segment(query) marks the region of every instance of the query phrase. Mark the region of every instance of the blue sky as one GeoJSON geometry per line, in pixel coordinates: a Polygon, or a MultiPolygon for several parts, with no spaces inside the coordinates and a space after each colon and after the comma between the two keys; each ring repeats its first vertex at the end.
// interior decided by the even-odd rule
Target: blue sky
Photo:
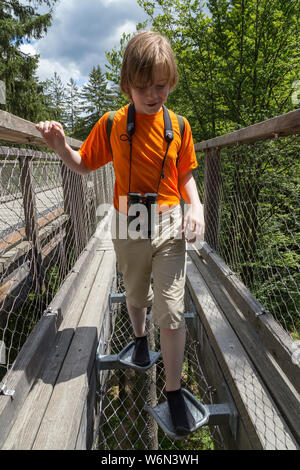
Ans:
{"type": "Polygon", "coordinates": [[[40,40],[21,46],[23,52],[31,54],[40,54],[40,65],[38,71],[38,77],[42,80],[51,77],[56,70],[65,84],[71,77],[80,85],[86,82],[93,65],[100,65],[105,72],[105,51],[119,44],[123,31],[128,33],[135,31],[136,22],[146,19],[145,13],[135,0],[61,0],[55,5],[52,23],[45,37],[40,40]]]}
{"type": "Polygon", "coordinates": [[[138,4],[136,0],[61,0],[55,5],[52,23],[45,37],[40,40],[21,46],[23,52],[31,54],[40,54],[40,63],[38,71],[38,76],[41,81],[54,75],[55,70],[65,84],[72,77],[80,86],[86,82],[93,66],[100,65],[104,73],[105,69],[105,51],[109,50],[118,45],[123,32],[130,33],[135,31],[136,22],[144,21],[147,17],[143,10],[138,4]]]}

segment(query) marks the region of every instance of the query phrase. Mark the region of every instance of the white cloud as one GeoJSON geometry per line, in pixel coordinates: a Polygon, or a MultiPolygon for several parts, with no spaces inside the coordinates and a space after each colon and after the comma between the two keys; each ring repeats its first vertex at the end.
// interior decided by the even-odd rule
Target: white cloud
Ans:
{"type": "MultiPolygon", "coordinates": [[[[113,45],[118,44],[123,33],[128,34],[132,33],[136,31],[136,25],[137,24],[132,21],[128,21],[113,30],[112,34],[108,37],[108,41],[113,45]]],[[[112,2],[113,2],[118,0],[108,0],[112,2]]]]}
{"type": "Polygon", "coordinates": [[[44,38],[32,44],[32,49],[27,48],[28,53],[34,49],[40,54],[40,64],[38,74],[41,80],[53,75],[54,71],[58,73],[65,84],[72,77],[80,85],[87,80],[89,74],[94,66],[100,65],[105,72],[106,57],[104,52],[118,45],[123,32],[130,33],[135,31],[137,22],[145,20],[146,16],[142,8],[138,5],[136,0],[63,0],[56,4],[52,21],[52,25],[44,38]]]}
{"type": "Polygon", "coordinates": [[[49,78],[53,77],[55,71],[59,75],[63,83],[65,84],[69,81],[71,77],[75,80],[80,80],[81,76],[80,70],[78,68],[75,63],[69,62],[66,67],[60,61],[56,61],[47,59],[41,59],[39,63],[38,74],[40,80],[43,81],[49,78]]]}
{"type": "Polygon", "coordinates": [[[20,49],[23,53],[28,55],[35,56],[37,53],[37,51],[35,47],[31,44],[22,44],[20,47],[20,49]]]}

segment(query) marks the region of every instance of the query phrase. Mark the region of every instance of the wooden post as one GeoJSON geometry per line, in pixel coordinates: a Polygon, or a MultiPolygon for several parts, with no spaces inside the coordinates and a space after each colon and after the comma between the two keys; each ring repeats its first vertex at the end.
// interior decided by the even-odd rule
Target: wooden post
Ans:
{"type": "MultiPolygon", "coordinates": [[[[147,404],[152,407],[156,407],[157,403],[157,367],[155,363],[148,371],[146,380],[148,393],[147,396],[147,404]]],[[[147,437],[147,450],[158,450],[158,426],[156,421],[148,412],[146,417],[147,437]]],[[[149,332],[148,335],[149,350],[156,350],[155,339],[155,328],[153,324],[151,325],[149,320],[147,320],[149,332]]]]}
{"type": "Polygon", "coordinates": [[[221,175],[220,160],[220,150],[217,148],[213,148],[205,151],[204,185],[204,202],[205,232],[205,240],[214,250],[218,251],[219,239],[219,228],[220,206],[221,175]]]}
{"type": "Polygon", "coordinates": [[[38,227],[38,218],[36,206],[36,202],[34,182],[33,171],[33,158],[24,156],[25,157],[19,157],[20,173],[20,181],[23,198],[26,239],[32,243],[31,260],[30,268],[33,279],[35,292],[39,295],[42,293],[43,280],[42,269],[42,253],[38,227]]]}
{"type": "Polygon", "coordinates": [[[87,194],[87,186],[86,181],[83,176],[78,174],[74,174],[74,185],[72,189],[74,192],[74,201],[76,217],[78,234],[79,240],[80,252],[83,250],[87,243],[89,238],[88,233],[88,217],[87,194]]]}
{"type": "Polygon", "coordinates": [[[95,196],[96,215],[96,218],[97,224],[99,220],[98,221],[97,211],[98,207],[101,203],[99,181],[99,172],[94,170],[93,175],[94,190],[95,196]]]}
{"type": "Polygon", "coordinates": [[[70,222],[68,227],[67,246],[67,250],[71,245],[75,251],[76,259],[88,242],[88,231],[86,213],[87,215],[86,190],[82,176],[73,172],[62,163],[61,164],[62,181],[64,200],[64,207],[65,211],[70,217],[70,222]]]}

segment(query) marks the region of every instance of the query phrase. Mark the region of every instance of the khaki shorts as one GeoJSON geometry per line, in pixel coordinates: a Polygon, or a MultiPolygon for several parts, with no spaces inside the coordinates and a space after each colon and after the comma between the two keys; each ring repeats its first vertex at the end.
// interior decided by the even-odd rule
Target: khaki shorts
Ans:
{"type": "Polygon", "coordinates": [[[186,249],[185,239],[181,232],[182,224],[182,216],[181,207],[178,205],[163,213],[155,215],[156,234],[152,239],[144,238],[133,239],[127,235],[127,216],[115,210],[112,219],[112,236],[118,264],[118,269],[123,275],[127,301],[130,305],[140,308],[152,306],[152,321],[162,328],[175,329],[183,327],[185,323],[184,318],[184,299],[186,268],[186,249]],[[153,276],[153,290],[151,283],[151,272],[153,276]]]}

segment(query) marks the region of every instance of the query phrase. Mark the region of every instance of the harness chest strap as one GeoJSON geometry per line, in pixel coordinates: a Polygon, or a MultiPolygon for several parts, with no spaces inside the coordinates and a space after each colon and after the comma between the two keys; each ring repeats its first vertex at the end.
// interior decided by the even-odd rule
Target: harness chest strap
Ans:
{"type": "MultiPolygon", "coordinates": [[[[110,138],[113,124],[114,116],[115,118],[116,111],[110,111],[108,116],[107,123],[106,132],[107,130],[107,136],[112,156],[113,158],[113,155],[110,138]]],[[[183,117],[177,114],[176,115],[178,121],[181,137],[181,142],[182,142],[185,130],[185,125],[183,117]]],[[[178,163],[178,157],[177,159],[177,165],[178,163]]]]}

